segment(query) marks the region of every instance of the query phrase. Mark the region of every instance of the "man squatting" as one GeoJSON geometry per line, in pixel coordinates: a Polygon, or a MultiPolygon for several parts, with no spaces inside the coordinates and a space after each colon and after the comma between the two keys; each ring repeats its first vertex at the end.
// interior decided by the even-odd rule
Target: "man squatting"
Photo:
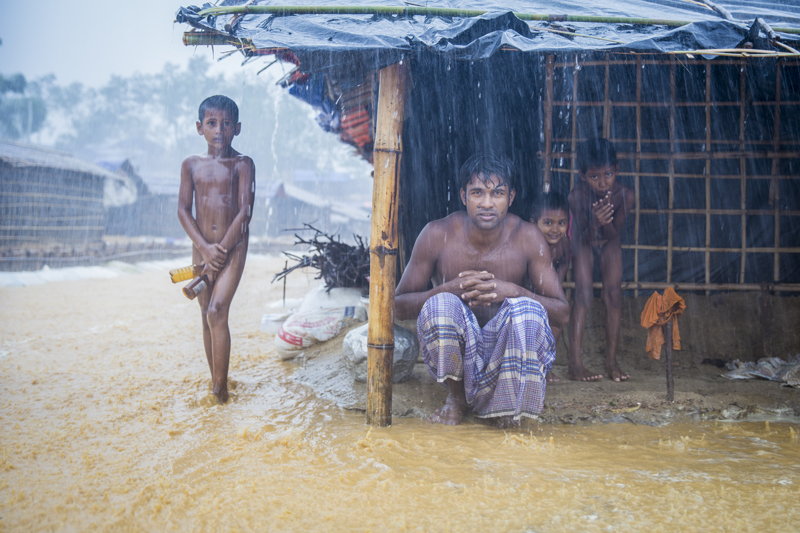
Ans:
{"type": "Polygon", "coordinates": [[[507,212],[515,197],[515,176],[510,159],[480,153],[467,160],[459,171],[460,199],[467,209],[428,223],[416,240],[409,263],[396,290],[395,311],[397,319],[410,319],[418,316],[417,328],[424,359],[433,376],[448,387],[449,394],[444,404],[427,421],[452,425],[458,424],[468,411],[481,418],[490,418],[501,427],[518,424],[521,417],[535,415],[542,411],[546,384],[545,377],[555,357],[555,344],[549,323],[561,328],[568,322],[570,310],[552,263],[547,243],[537,227],[507,212]]]}

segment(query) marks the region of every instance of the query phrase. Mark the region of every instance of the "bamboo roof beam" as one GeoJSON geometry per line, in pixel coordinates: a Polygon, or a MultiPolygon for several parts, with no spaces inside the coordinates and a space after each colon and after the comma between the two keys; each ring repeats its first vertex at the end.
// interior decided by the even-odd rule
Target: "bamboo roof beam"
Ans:
{"type": "MultiPolygon", "coordinates": [[[[464,18],[478,17],[490,12],[485,10],[449,8],[436,8],[410,5],[402,6],[283,6],[268,5],[247,5],[243,6],[229,6],[211,7],[200,11],[199,16],[214,16],[236,14],[314,15],[371,15],[459,17],[464,18]]],[[[530,21],[561,22],[575,22],[650,25],[656,25],[672,27],[682,27],[695,21],[630,17],[587,16],[581,15],[528,13],[514,12],[515,16],[521,20],[530,21]]],[[[785,27],[772,27],[774,31],[796,34],[800,34],[800,29],[785,27]]]]}

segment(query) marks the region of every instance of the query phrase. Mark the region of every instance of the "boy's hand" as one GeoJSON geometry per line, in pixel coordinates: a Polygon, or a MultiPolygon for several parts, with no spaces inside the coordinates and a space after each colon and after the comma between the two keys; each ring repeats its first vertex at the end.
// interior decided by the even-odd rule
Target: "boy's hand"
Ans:
{"type": "Polygon", "coordinates": [[[592,204],[592,208],[593,220],[598,227],[606,225],[612,222],[613,218],[614,207],[611,201],[611,194],[609,191],[603,198],[592,204]]]}
{"type": "Polygon", "coordinates": [[[215,280],[218,272],[211,269],[212,268],[208,265],[203,265],[203,268],[201,272],[201,276],[204,275],[206,276],[209,282],[209,283],[213,283],[215,280]]]}
{"type": "Polygon", "coordinates": [[[219,244],[214,243],[207,246],[205,250],[201,250],[201,254],[205,261],[206,266],[213,271],[216,272],[223,268],[227,260],[227,250],[219,244]]]}

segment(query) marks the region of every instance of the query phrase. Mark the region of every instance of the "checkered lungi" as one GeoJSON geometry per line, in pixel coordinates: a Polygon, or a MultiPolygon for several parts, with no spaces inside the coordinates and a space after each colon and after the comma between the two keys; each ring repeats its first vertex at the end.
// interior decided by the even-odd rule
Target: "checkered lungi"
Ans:
{"type": "Polygon", "coordinates": [[[455,295],[441,292],[426,301],[416,324],[424,359],[433,377],[440,383],[449,378],[459,381],[463,379],[468,407],[474,415],[482,418],[508,416],[518,419],[523,416],[532,417],[542,411],[546,385],[545,377],[555,358],[555,343],[549,324],[546,310],[535,299],[523,298],[506,299],[495,316],[481,329],[473,312],[455,295]]]}

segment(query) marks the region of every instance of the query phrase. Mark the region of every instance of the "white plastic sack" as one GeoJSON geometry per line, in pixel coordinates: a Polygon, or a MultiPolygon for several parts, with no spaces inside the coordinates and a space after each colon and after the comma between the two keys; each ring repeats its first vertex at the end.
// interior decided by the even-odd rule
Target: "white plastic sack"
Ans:
{"type": "Polygon", "coordinates": [[[275,338],[275,342],[278,354],[284,360],[292,359],[301,353],[305,349],[315,344],[332,338],[338,334],[345,318],[350,317],[363,321],[365,317],[364,307],[347,306],[347,307],[323,308],[305,312],[299,312],[291,316],[282,324],[275,338]]]}
{"type": "Polygon", "coordinates": [[[361,303],[362,290],[353,288],[334,288],[329,291],[322,285],[310,291],[304,298],[298,310],[299,313],[317,310],[323,308],[363,307],[363,303],[361,303]]]}

